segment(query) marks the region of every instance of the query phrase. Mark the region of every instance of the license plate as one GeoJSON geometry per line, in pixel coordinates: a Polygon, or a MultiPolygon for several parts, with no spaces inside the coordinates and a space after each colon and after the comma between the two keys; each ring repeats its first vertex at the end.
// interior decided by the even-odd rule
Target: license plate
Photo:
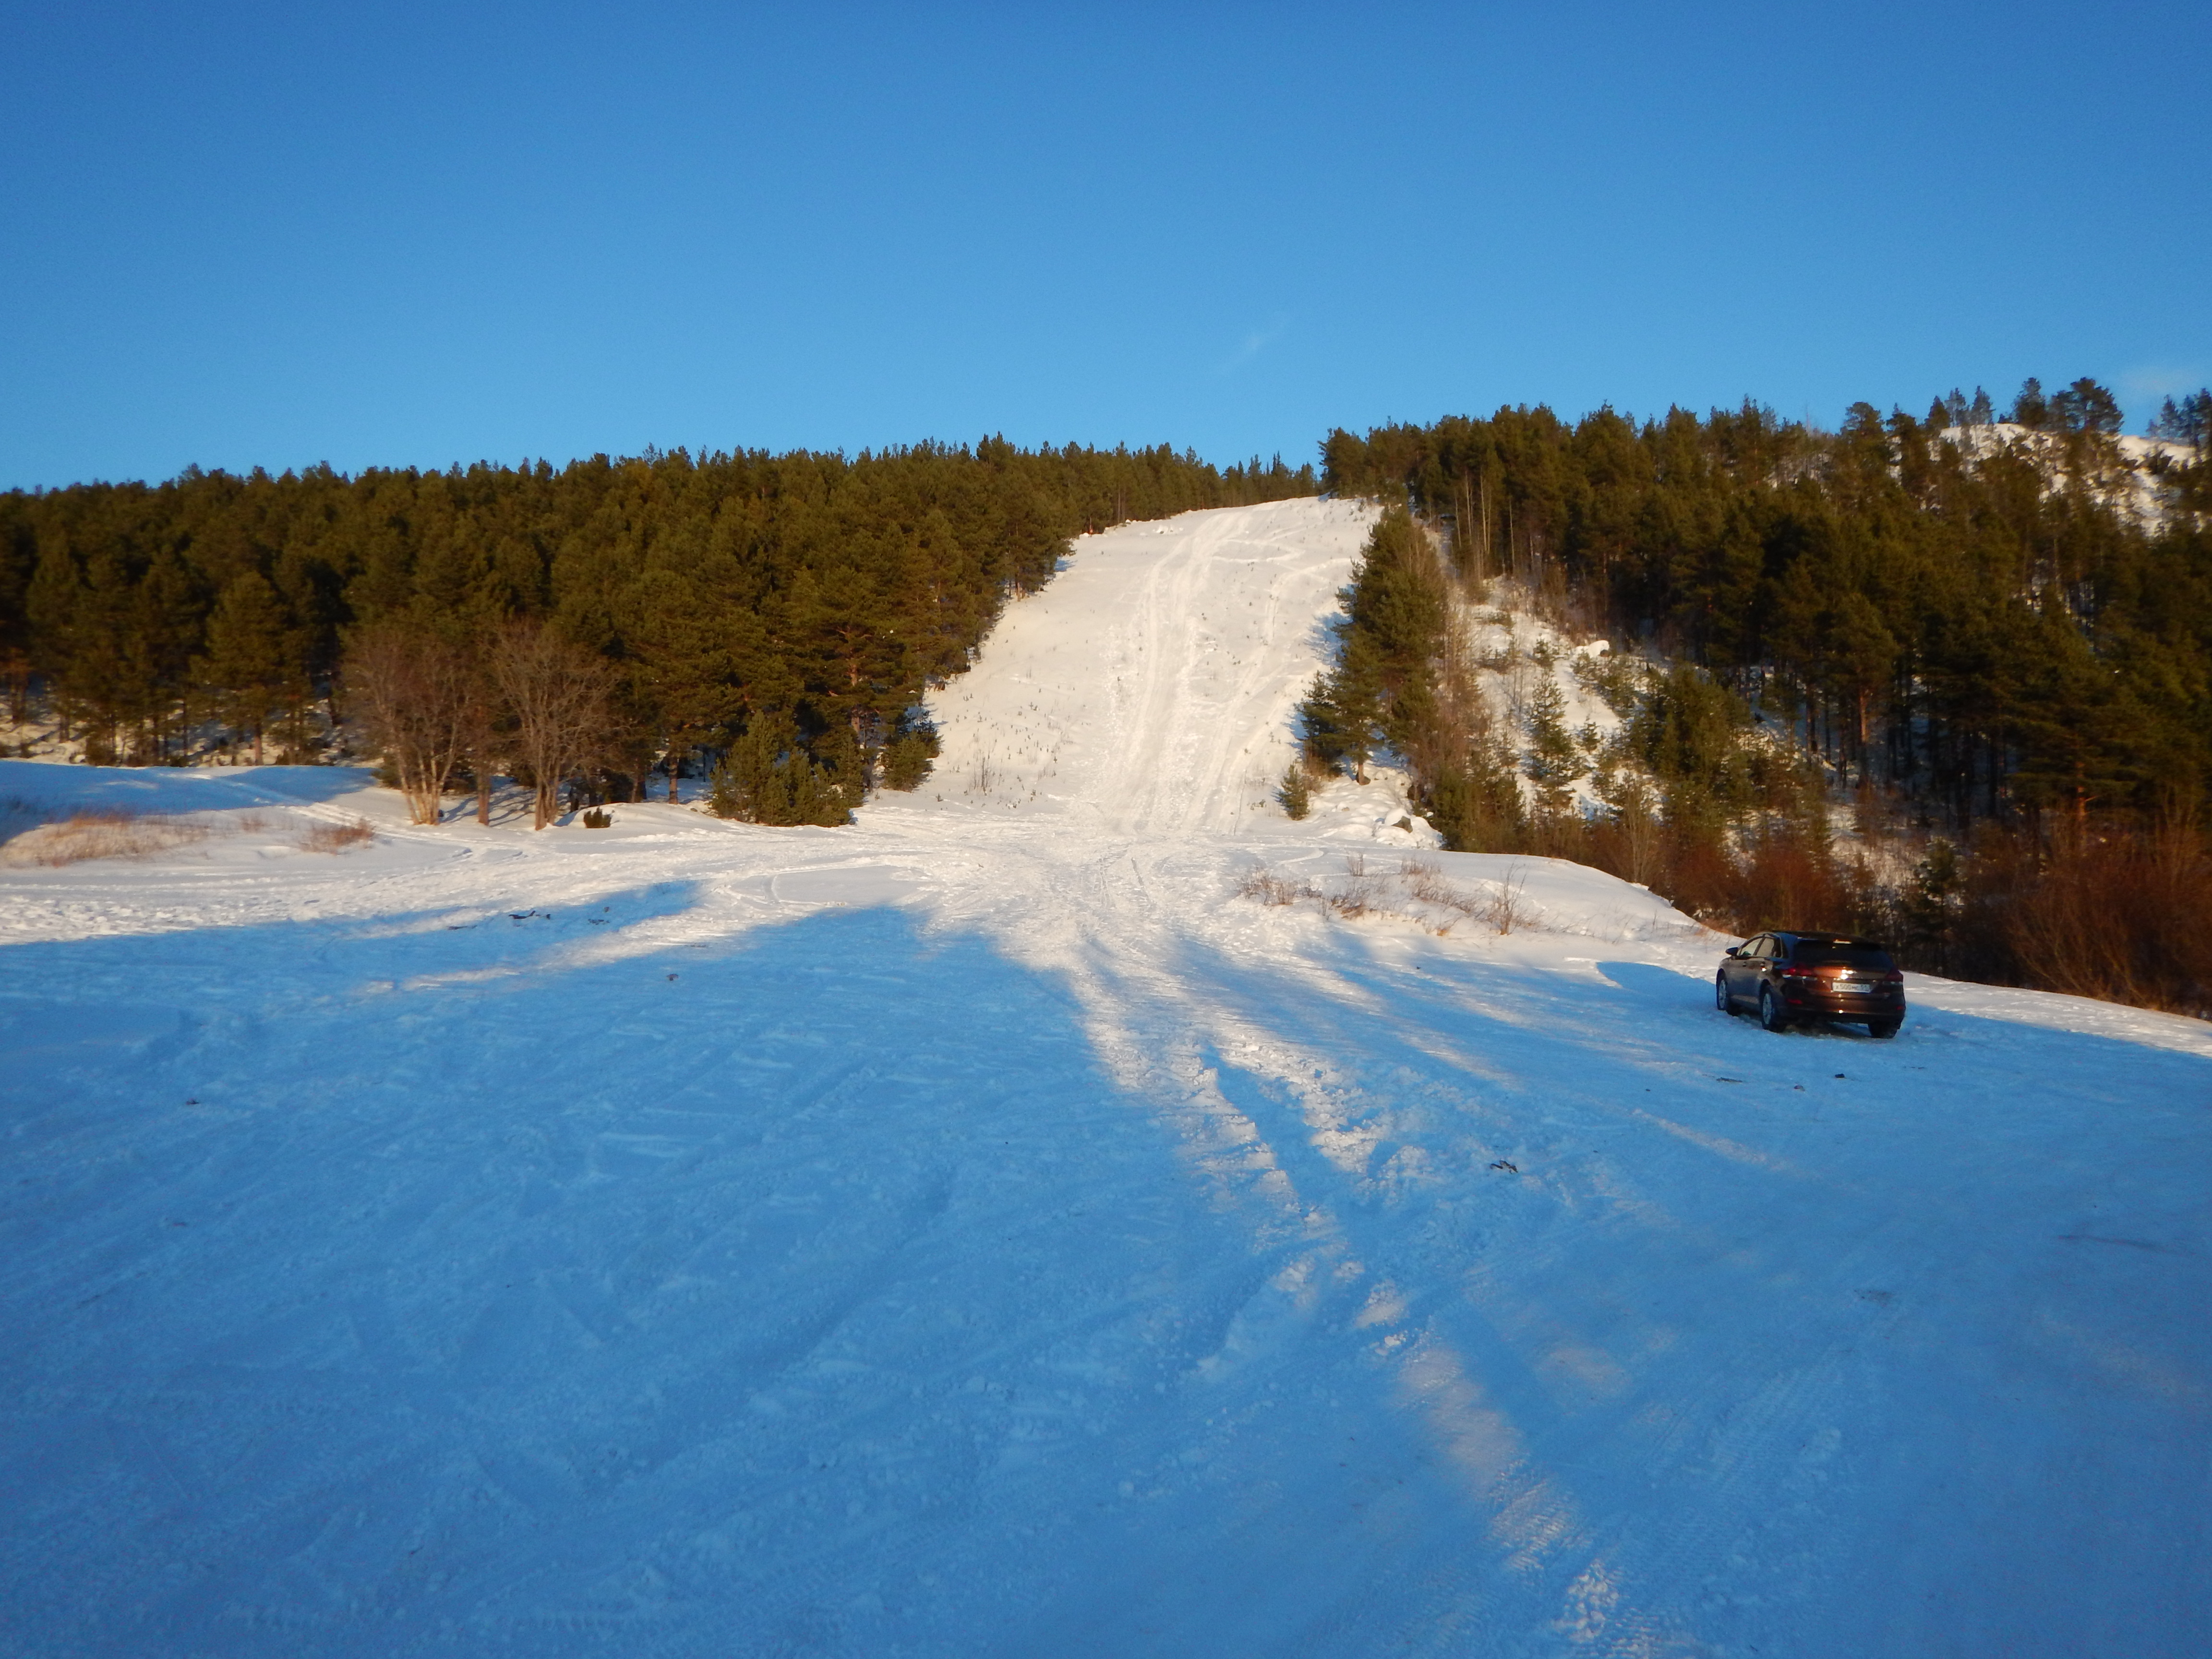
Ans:
{"type": "Polygon", "coordinates": [[[1834,983],[1838,993],[1849,994],[1864,994],[1870,991],[1871,987],[1869,982],[1840,978],[1834,983]]]}

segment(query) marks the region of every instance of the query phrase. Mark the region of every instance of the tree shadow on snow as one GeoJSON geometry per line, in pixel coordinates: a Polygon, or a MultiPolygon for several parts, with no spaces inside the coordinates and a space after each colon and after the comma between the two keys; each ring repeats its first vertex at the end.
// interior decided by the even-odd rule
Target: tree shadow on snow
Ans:
{"type": "Polygon", "coordinates": [[[130,768],[81,766],[17,760],[0,760],[0,800],[16,799],[56,813],[74,810],[183,813],[324,802],[370,786],[374,780],[368,769],[325,766],[252,766],[233,768],[130,768]]]}
{"type": "Polygon", "coordinates": [[[626,953],[625,928],[680,923],[696,895],[671,883],[558,910],[283,924],[20,945],[0,951],[14,1029],[63,1034],[16,1051],[0,1170],[14,1267],[5,1288],[4,1596],[24,1646],[88,1652],[470,1653],[517,1642],[537,1652],[1126,1651],[1149,1626],[1219,1652],[1263,1651],[1368,1621],[1408,1631],[1455,1590],[1410,1577],[1404,1553],[1437,1531],[1471,1536],[1480,1508],[1424,1474],[1396,1380],[1336,1335],[1316,1358],[1286,1252],[1194,1165],[1175,1108],[1124,1092],[1099,1068],[1072,994],[968,934],[924,933],[899,909],[848,910],[626,953]],[[71,1022],[108,1002],[137,1012],[97,1025],[71,1022]]]}
{"type": "Polygon", "coordinates": [[[2202,1416],[2160,1378],[2204,1375],[2212,1342],[2190,1310],[2212,1291],[2212,1267],[2193,1248],[2200,1211],[2180,1146],[2212,1154],[2205,1059],[2111,1039],[1921,1007],[1889,1042],[1839,1026],[1777,1036],[1713,1008],[1710,981],[1634,962],[1535,968],[1450,953],[1385,954],[1345,929],[1306,975],[1273,970],[1191,944],[1178,969],[1216,1081],[1320,1232],[1362,1269],[1350,1326],[1389,1352],[1427,1470],[1451,1473],[1482,1513],[1492,1571],[1475,1568],[1464,1538],[1416,1540],[1408,1568],[1480,1593],[1509,1630],[1576,1630],[1589,1613],[1677,1639],[1843,1653],[1909,1648],[1928,1633],[1884,1622],[1916,1615],[1852,1588],[1919,1574],[1928,1595],[1993,1631],[2074,1632],[2086,1644],[2118,1628],[2152,1650],[2203,1613],[2176,1584],[2166,1516],[2202,1505],[2205,1477],[2154,1449],[2207,1443],[2202,1416]],[[1805,1446],[1833,1443],[1819,1479],[1869,1494],[1844,1527],[1802,1501],[1805,1446]],[[2028,1455],[2071,1468],[2068,1512],[2020,1504],[2011,1471],[2028,1455]],[[2083,1558],[2083,1504],[2105,1544],[2083,1558]]]}

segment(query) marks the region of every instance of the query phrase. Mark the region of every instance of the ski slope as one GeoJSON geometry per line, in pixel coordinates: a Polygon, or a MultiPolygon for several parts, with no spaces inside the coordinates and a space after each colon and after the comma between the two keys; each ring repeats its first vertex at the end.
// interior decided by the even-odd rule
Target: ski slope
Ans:
{"type": "Polygon", "coordinates": [[[207,832],[166,852],[56,866],[0,861],[0,1650],[27,1654],[413,1655],[2168,1655],[2197,1651],[2212,1615],[2212,1032],[2197,1022],[2025,992],[1917,980],[1903,1035],[1766,1034],[1711,1006],[1718,941],[1647,893],[1577,866],[1442,854],[1389,781],[1334,786],[1300,825],[1267,804],[1367,516],[1353,505],[1293,501],[1090,537],[934,702],[946,750],[933,780],[839,830],[730,826],[665,804],[617,808],[611,830],[405,826],[397,799],[335,769],[142,773],[0,763],[19,825],[69,804],[173,807],[207,832]],[[306,829],[365,817],[377,840],[336,854],[301,850],[306,829]],[[1520,895],[1511,933],[1481,919],[1502,887],[1520,895]]]}
{"type": "Polygon", "coordinates": [[[933,699],[945,745],[929,794],[981,807],[1071,817],[1080,830],[1165,839],[1237,831],[1273,814],[1273,792],[1291,757],[1294,708],[1332,643],[1325,628],[1372,515],[1360,504],[1297,501],[1127,526],[1091,538],[1042,599],[1012,607],[988,641],[987,672],[958,679],[933,699]]]}

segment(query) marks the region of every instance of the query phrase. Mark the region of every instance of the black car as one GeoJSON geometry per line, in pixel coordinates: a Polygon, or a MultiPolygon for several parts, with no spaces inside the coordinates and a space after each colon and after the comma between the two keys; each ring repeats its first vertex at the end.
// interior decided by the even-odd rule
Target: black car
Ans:
{"type": "Polygon", "coordinates": [[[1875,941],[1824,933],[1776,932],[1762,933],[1729,951],[1716,978],[1716,1004],[1723,1013],[1753,1007],[1765,1029],[1778,1031],[1801,1021],[1825,1019],[1863,1023],[1870,1036],[1887,1039],[1897,1034],[1906,1011],[1902,975],[1885,947],[1875,941]]]}

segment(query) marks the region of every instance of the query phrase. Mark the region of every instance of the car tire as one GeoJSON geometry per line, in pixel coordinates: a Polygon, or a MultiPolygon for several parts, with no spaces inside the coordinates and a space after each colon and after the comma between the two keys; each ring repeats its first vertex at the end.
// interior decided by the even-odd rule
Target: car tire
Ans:
{"type": "Polygon", "coordinates": [[[1871,1020],[1867,1023],[1867,1030],[1869,1036],[1875,1039],[1890,1039],[1896,1036],[1901,1025],[1901,1020],[1893,1018],[1871,1020]]]}
{"type": "Polygon", "coordinates": [[[1729,992],[1725,973],[1717,974],[1715,985],[1717,1011],[1732,1016],[1735,1012],[1734,1000],[1729,992]]]}
{"type": "Polygon", "coordinates": [[[1759,1000],[1759,1017],[1762,1027],[1770,1032],[1780,1032],[1788,1029],[1790,1022],[1775,996],[1771,986],[1761,986],[1759,1000]]]}

